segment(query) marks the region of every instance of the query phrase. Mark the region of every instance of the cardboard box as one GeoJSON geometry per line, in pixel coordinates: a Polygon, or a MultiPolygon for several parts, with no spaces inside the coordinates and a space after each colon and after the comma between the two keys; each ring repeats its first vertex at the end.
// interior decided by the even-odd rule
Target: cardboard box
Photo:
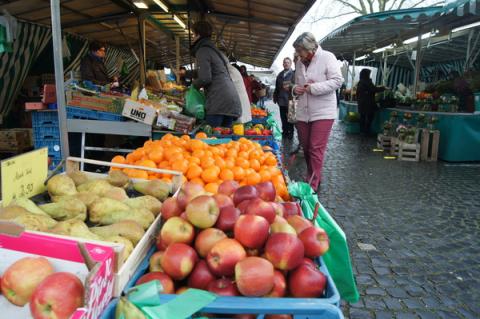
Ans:
{"type": "Polygon", "coordinates": [[[13,129],[0,130],[0,151],[22,151],[33,147],[32,133],[32,129],[26,129],[17,128],[13,129]]]}
{"type": "Polygon", "coordinates": [[[43,87],[43,93],[42,102],[46,104],[55,103],[57,102],[56,97],[56,88],[54,84],[45,84],[43,87]]]}
{"type": "Polygon", "coordinates": [[[129,99],[130,100],[126,100],[123,110],[122,115],[126,117],[130,118],[134,120],[148,125],[152,125],[155,119],[156,113],[156,109],[152,107],[143,104],[129,99]]]}
{"type": "MultiPolygon", "coordinates": [[[[71,318],[76,319],[96,319],[101,315],[111,299],[114,282],[114,275],[113,270],[115,259],[114,250],[110,246],[88,243],[83,243],[79,240],[66,239],[22,230],[24,229],[14,223],[0,222],[0,273],[2,273],[12,264],[23,257],[30,256],[42,256],[47,258],[52,264],[57,272],[63,271],[73,273],[85,284],[85,304],[74,313],[71,318]]],[[[0,295],[0,306],[2,318],[28,319],[32,318],[28,304],[23,307],[19,307],[9,303],[6,298],[0,295]]]]}
{"type": "Polygon", "coordinates": [[[25,104],[25,110],[42,110],[47,108],[47,105],[41,102],[28,102],[26,103],[25,104]]]}

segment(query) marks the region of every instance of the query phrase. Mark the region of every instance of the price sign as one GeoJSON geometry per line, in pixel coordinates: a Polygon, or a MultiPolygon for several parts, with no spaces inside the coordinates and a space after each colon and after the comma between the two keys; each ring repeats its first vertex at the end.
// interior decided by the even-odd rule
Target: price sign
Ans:
{"type": "Polygon", "coordinates": [[[44,181],[46,180],[48,172],[48,148],[43,148],[38,150],[33,151],[5,160],[1,162],[1,174],[2,196],[3,206],[7,206],[11,201],[20,198],[29,198],[45,191],[44,181]]]}

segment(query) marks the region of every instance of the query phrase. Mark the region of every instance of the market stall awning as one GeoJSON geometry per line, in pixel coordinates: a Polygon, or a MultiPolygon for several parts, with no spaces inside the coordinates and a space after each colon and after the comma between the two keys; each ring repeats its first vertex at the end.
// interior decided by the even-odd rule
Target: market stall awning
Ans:
{"type": "Polygon", "coordinates": [[[338,57],[342,57],[351,61],[354,56],[354,51],[357,57],[374,52],[379,49],[393,45],[398,47],[402,47],[405,40],[435,30],[436,34],[441,35],[447,35],[453,29],[459,26],[474,22],[479,20],[477,8],[480,1],[476,1],[463,1],[456,3],[452,6],[419,8],[389,11],[362,16],[356,18],[332,32],[320,41],[322,47],[335,53],[338,57]],[[461,16],[458,12],[462,12],[461,16]]]}

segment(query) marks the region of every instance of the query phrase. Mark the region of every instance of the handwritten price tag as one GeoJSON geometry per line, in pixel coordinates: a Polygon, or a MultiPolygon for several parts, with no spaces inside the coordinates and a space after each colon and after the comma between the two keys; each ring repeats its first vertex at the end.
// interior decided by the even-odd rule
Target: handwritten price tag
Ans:
{"type": "Polygon", "coordinates": [[[44,181],[46,180],[48,172],[48,148],[43,148],[41,149],[30,152],[5,160],[1,162],[1,173],[2,197],[3,205],[6,206],[13,200],[20,198],[29,198],[45,191],[44,181]]]}

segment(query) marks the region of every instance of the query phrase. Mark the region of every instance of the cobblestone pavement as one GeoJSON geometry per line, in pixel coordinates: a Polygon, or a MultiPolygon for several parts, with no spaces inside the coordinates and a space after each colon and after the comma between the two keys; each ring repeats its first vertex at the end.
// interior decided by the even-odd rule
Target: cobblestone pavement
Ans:
{"type": "MultiPolygon", "coordinates": [[[[381,154],[372,152],[376,140],[355,135],[345,135],[341,123],[336,122],[329,141],[324,170],[324,176],[319,195],[322,203],[343,229],[348,238],[354,271],[362,300],[355,304],[343,304],[342,308],[346,318],[396,318],[400,319],[415,318],[427,319],[432,318],[480,318],[480,164],[458,165],[441,162],[435,163],[416,163],[385,160],[381,154]],[[358,244],[370,244],[374,250],[362,250],[358,244]]],[[[291,179],[299,180],[305,171],[304,159],[300,154],[289,170],[291,179]]],[[[297,145],[284,142],[285,154],[297,145]]]]}

